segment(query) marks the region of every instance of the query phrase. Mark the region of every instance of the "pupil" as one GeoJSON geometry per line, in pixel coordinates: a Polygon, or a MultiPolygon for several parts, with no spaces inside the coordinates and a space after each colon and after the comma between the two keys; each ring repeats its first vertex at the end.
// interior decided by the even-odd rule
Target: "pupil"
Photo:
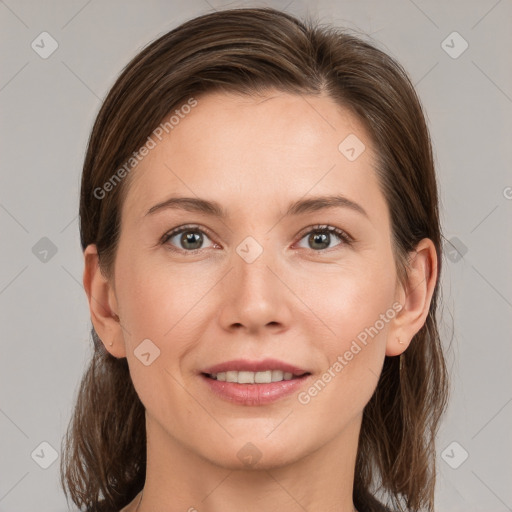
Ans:
{"type": "Polygon", "coordinates": [[[196,249],[200,248],[202,240],[202,236],[198,233],[188,232],[183,235],[182,234],[181,240],[186,248],[188,243],[192,243],[192,247],[188,247],[190,249],[196,249]],[[196,244],[196,246],[193,245],[196,244]]]}
{"type": "Polygon", "coordinates": [[[322,243],[326,246],[324,247],[320,247],[321,249],[325,248],[329,246],[329,234],[327,233],[315,233],[317,234],[312,234],[310,237],[310,241],[314,244],[318,242],[318,243],[322,244],[322,243]]]}

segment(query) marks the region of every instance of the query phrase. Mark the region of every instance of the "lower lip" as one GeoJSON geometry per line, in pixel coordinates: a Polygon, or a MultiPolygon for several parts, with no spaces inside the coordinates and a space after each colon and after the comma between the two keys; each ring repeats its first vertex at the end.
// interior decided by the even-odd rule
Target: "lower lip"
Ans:
{"type": "Polygon", "coordinates": [[[201,377],[210,388],[210,390],[222,399],[241,405],[248,405],[252,406],[263,405],[275,402],[298,391],[305,383],[311,375],[306,375],[302,377],[276,382],[261,384],[243,384],[221,381],[207,377],[203,373],[201,377]]]}

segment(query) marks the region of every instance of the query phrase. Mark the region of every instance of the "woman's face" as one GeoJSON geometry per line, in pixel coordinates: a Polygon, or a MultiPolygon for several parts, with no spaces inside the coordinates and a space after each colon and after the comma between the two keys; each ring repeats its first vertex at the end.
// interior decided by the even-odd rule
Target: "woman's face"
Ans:
{"type": "Polygon", "coordinates": [[[199,97],[197,105],[166,134],[132,172],[122,212],[122,226],[114,273],[113,308],[121,318],[122,334],[118,356],[126,356],[134,386],[145,407],[149,427],[164,434],[172,442],[213,463],[236,468],[251,460],[267,467],[293,462],[358,428],[362,413],[377,384],[401,296],[393,257],[388,209],[374,170],[375,150],[359,119],[327,97],[301,96],[275,92],[259,97],[215,93],[199,97]],[[292,365],[302,377],[281,381],[290,370],[292,365]],[[203,206],[208,202],[217,204],[224,217],[203,206]],[[236,379],[242,383],[211,379],[205,373],[220,373],[219,379],[236,379]],[[325,203],[314,199],[325,196],[342,198],[325,203]],[[243,383],[255,378],[259,381],[278,379],[273,383],[243,383]],[[190,198],[186,201],[165,204],[170,198],[190,198]],[[326,231],[325,227],[340,230],[341,235],[326,231]],[[178,227],[184,231],[165,237],[178,227]]]}

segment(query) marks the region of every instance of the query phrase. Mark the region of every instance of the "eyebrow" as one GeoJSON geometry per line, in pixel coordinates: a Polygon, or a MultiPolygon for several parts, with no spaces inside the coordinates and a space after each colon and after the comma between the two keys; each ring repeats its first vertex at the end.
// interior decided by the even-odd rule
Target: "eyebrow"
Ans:
{"type": "MultiPolygon", "coordinates": [[[[342,195],[323,195],[299,200],[290,204],[284,216],[300,215],[304,214],[332,208],[348,208],[367,217],[369,216],[362,206],[342,195]]],[[[192,197],[179,197],[173,196],[153,206],[146,212],[145,216],[150,215],[165,209],[179,209],[191,212],[201,213],[223,219],[229,217],[227,212],[218,202],[192,197]]]]}

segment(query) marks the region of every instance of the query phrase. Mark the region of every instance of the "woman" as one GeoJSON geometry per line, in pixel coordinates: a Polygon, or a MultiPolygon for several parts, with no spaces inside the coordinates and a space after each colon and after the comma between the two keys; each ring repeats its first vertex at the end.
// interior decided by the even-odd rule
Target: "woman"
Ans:
{"type": "Polygon", "coordinates": [[[446,370],[435,317],[441,261],[441,243],[436,182],[430,140],[420,102],[400,65],[370,44],[334,28],[320,27],[272,9],[240,9],[217,12],[188,21],[148,46],[129,63],[106,98],[92,131],[83,170],[80,209],[81,240],[85,261],[84,280],[93,326],[94,354],[82,382],[63,450],[62,481],[74,503],[86,511],[128,512],[245,510],[322,511],[433,510],[435,471],[435,434],[447,399],[446,370]]]}

